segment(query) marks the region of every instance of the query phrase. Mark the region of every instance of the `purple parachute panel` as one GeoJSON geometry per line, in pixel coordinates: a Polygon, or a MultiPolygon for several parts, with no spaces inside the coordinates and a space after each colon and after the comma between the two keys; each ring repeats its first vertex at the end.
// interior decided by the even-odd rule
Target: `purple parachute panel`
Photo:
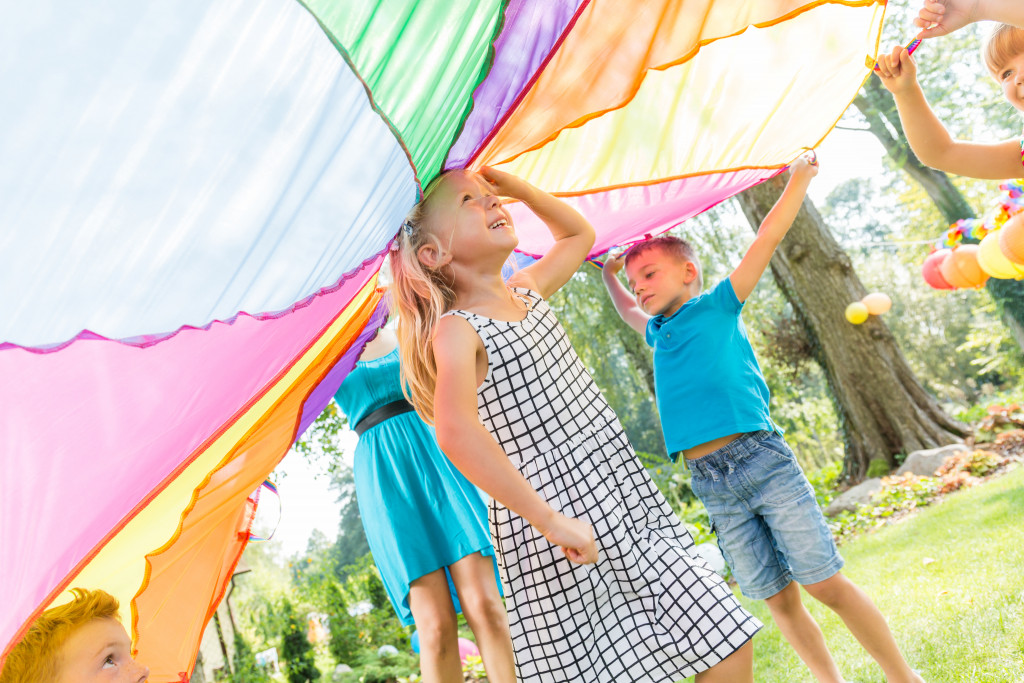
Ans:
{"type": "Polygon", "coordinates": [[[510,0],[505,15],[505,25],[494,45],[495,50],[494,63],[486,78],[476,89],[473,96],[474,105],[455,144],[451,147],[445,169],[465,166],[491,131],[506,113],[556,45],[579,11],[590,0],[510,0]]]}

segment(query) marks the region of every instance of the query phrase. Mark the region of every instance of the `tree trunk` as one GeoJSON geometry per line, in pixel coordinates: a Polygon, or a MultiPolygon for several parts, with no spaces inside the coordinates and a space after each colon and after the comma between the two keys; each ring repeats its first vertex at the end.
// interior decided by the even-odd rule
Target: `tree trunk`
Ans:
{"type": "MultiPolygon", "coordinates": [[[[849,302],[860,300],[866,293],[849,260],[807,198],[790,231],[771,261],[772,273],[811,338],[817,360],[825,372],[844,432],[845,444],[844,480],[859,481],[864,477],[871,459],[884,458],[893,467],[895,454],[940,446],[955,441],[967,433],[967,427],[949,417],[917,380],[887,327],[877,316],[856,327],[845,320],[844,311],[849,302]]],[[[742,193],[736,197],[755,232],[781,193],[786,178],[780,175],[742,193]]]]}
{"type": "MultiPolygon", "coordinates": [[[[907,142],[893,97],[876,78],[870,77],[853,103],[865,118],[872,134],[881,142],[888,156],[914,180],[921,186],[943,216],[946,223],[951,224],[960,219],[977,218],[976,213],[950,179],[946,173],[926,166],[916,156],[907,142]]],[[[1024,282],[991,278],[986,285],[994,299],[998,302],[1004,322],[1019,346],[1024,350],[1024,282]]]]}

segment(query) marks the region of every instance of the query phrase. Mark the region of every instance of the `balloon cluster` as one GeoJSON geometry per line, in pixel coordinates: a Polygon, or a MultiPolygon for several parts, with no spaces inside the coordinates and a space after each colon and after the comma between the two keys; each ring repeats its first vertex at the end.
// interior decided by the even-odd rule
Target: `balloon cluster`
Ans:
{"type": "Polygon", "coordinates": [[[892,305],[892,302],[889,296],[883,293],[870,293],[865,296],[859,301],[851,303],[846,307],[845,314],[846,319],[852,324],[857,325],[864,323],[870,315],[881,315],[889,311],[892,305]]]}
{"type": "Polygon", "coordinates": [[[944,235],[941,248],[934,248],[922,264],[922,274],[926,282],[936,289],[981,288],[990,277],[999,279],[1024,279],[1024,181],[1012,181],[999,186],[1003,193],[994,208],[983,219],[965,219],[955,222],[944,235]],[[980,240],[979,244],[962,244],[965,238],[980,240]]]}

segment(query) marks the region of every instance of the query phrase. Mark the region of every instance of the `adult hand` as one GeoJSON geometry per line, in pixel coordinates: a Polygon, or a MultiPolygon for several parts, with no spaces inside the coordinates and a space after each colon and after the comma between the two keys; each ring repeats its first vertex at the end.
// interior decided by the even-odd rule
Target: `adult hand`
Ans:
{"type": "Polygon", "coordinates": [[[924,0],[922,7],[913,22],[921,30],[916,37],[924,39],[946,35],[980,19],[979,12],[980,0],[924,0]]]}

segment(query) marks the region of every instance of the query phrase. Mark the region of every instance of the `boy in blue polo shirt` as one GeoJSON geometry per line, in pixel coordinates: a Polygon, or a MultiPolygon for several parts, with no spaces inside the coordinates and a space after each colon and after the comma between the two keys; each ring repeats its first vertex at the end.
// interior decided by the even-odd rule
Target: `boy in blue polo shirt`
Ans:
{"type": "Polygon", "coordinates": [[[819,682],[842,683],[843,679],[825,643],[820,628],[802,604],[799,585],[838,614],[868,653],[879,663],[889,681],[922,683],[922,679],[906,664],[881,613],[866,594],[839,572],[843,563],[811,487],[770,415],[768,389],[740,317],[741,310],[796,216],[817,166],[804,157],[794,162],[788,186],[761,225],[755,240],[732,275],[703,294],[700,264],[688,243],[672,236],[653,238],[632,247],[625,255],[607,260],[602,276],[619,315],[654,347],[655,388],[667,449],[675,457],[682,453],[692,473],[691,487],[708,510],[722,550],[744,595],[765,600],[780,630],[819,682]],[[632,294],[615,276],[624,264],[632,294]]]}

